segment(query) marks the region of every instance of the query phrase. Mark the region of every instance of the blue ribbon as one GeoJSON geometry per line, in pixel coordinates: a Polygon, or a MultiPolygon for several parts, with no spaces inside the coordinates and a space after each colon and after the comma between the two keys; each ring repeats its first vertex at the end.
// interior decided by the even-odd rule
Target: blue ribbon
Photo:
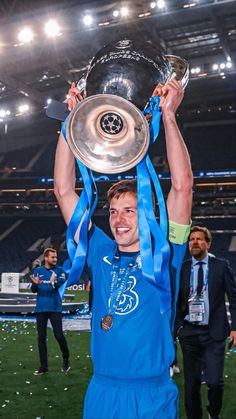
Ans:
{"type": "MultiPolygon", "coordinates": [[[[169,268],[170,250],[167,238],[168,224],[165,203],[160,184],[158,178],[148,155],[137,165],[138,218],[139,222],[140,252],[142,260],[142,271],[144,278],[154,285],[159,289],[161,311],[164,312],[170,309],[171,305],[171,291],[169,273],[169,268]],[[152,204],[152,193],[151,182],[153,183],[155,191],[155,197],[159,205],[160,227],[157,222],[152,204]]],[[[78,282],[83,270],[86,258],[88,243],[88,229],[90,220],[97,204],[97,188],[92,173],[77,159],[77,163],[84,183],[84,188],[67,229],[67,235],[66,239],[68,252],[70,260],[65,262],[64,268],[69,275],[67,280],[59,290],[62,299],[66,288],[78,282]],[[76,244],[74,238],[79,225],[80,227],[78,246],[76,244]],[[95,198],[93,203],[93,189],[95,192],[95,198]]],[[[152,112],[152,119],[149,127],[150,135],[150,145],[152,145],[159,134],[161,113],[159,106],[159,97],[152,97],[149,102],[149,106],[144,110],[143,114],[146,115],[152,112]]],[[[67,118],[62,125],[62,133],[66,139],[66,130],[67,118]]]]}
{"type": "MultiPolygon", "coordinates": [[[[137,165],[138,212],[139,226],[140,251],[142,262],[142,269],[143,277],[150,282],[156,285],[160,291],[159,295],[160,301],[161,313],[168,311],[171,307],[171,289],[169,268],[170,252],[169,244],[167,239],[168,227],[168,221],[166,211],[165,203],[160,184],[158,178],[148,155],[137,165]],[[155,197],[158,203],[159,207],[160,225],[157,223],[152,203],[152,195],[151,180],[155,190],[155,197]]],[[[160,124],[160,118],[159,97],[152,97],[150,101],[147,109],[145,109],[144,114],[152,113],[152,118],[149,129],[150,133],[150,144],[153,144],[159,134],[160,124]]]]}
{"type": "MultiPolygon", "coordinates": [[[[84,183],[84,187],[67,229],[66,238],[67,249],[69,257],[65,262],[63,266],[64,271],[68,274],[68,277],[64,284],[60,287],[59,292],[62,299],[67,288],[79,282],[82,273],[84,268],[87,253],[88,243],[88,233],[89,223],[93,213],[97,205],[98,197],[96,184],[91,170],[88,170],[84,164],[77,160],[77,164],[84,183]],[[78,246],[75,241],[75,235],[79,227],[78,242],[78,246]]],[[[62,132],[66,140],[66,125],[68,120],[68,116],[62,126],[62,132]]]]}

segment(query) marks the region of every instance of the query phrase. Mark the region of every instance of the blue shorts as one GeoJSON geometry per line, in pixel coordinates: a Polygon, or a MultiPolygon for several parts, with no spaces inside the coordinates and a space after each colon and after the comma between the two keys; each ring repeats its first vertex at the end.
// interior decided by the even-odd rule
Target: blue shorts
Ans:
{"type": "Polygon", "coordinates": [[[83,419],[178,419],[178,390],[176,385],[170,377],[169,373],[158,377],[144,379],[124,380],[109,377],[96,374],[92,378],[86,394],[84,406],[84,414],[83,419]]]}

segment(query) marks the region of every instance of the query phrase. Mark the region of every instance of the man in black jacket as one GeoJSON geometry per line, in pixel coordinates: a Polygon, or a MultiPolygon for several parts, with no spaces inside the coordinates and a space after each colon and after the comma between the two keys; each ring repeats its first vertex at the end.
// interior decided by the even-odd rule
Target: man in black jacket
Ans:
{"type": "Polygon", "coordinates": [[[231,269],[226,261],[211,256],[207,253],[211,245],[211,234],[208,229],[204,227],[194,226],[191,230],[189,238],[189,250],[192,257],[182,265],[175,329],[180,342],[183,354],[185,385],[185,408],[188,419],[202,419],[202,412],[200,391],[202,366],[204,361],[206,382],[208,387],[208,403],[207,407],[209,418],[219,419],[223,396],[223,377],[225,340],[230,334],[231,344],[236,346],[236,283],[231,269]],[[226,310],[225,299],[225,293],[228,297],[232,323],[230,331],[226,310]]]}

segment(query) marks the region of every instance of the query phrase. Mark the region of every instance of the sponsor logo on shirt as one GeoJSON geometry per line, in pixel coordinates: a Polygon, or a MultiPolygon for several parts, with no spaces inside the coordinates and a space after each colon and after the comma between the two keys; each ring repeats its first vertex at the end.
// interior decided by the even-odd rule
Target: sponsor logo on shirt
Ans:
{"type": "MultiPolygon", "coordinates": [[[[136,262],[132,268],[132,270],[127,281],[126,288],[124,292],[117,308],[115,312],[118,315],[126,315],[130,313],[135,310],[139,303],[139,297],[137,293],[134,289],[136,285],[137,281],[134,273],[140,271],[142,266],[141,262],[141,258],[139,254],[134,262],[136,262]]],[[[112,265],[112,263],[108,260],[109,256],[104,256],[103,259],[104,262],[110,265],[112,265]]],[[[109,298],[108,304],[110,305],[110,300],[109,298]]]]}
{"type": "Polygon", "coordinates": [[[127,282],[127,286],[124,292],[117,308],[115,312],[118,315],[126,315],[130,313],[135,310],[139,303],[139,297],[136,291],[134,291],[134,288],[136,284],[136,278],[132,275],[130,275],[127,282]]]}

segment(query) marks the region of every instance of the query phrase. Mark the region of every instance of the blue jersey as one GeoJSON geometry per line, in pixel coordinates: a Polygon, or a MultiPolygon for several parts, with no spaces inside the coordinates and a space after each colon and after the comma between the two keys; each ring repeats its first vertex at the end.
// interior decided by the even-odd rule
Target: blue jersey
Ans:
{"type": "MultiPolygon", "coordinates": [[[[120,263],[125,270],[131,261],[133,265],[130,269],[124,293],[116,309],[112,328],[108,331],[102,330],[100,324],[102,318],[108,314],[114,256],[117,251],[117,246],[114,240],[110,239],[104,232],[93,225],[90,236],[87,262],[91,277],[93,290],[91,351],[95,373],[117,378],[126,379],[156,377],[161,375],[168,369],[174,358],[174,351],[170,320],[170,311],[161,315],[159,291],[155,284],[147,281],[142,277],[141,260],[139,252],[120,252],[120,263]]],[[[182,245],[172,244],[172,267],[171,271],[175,284],[178,279],[179,272],[186,248],[186,244],[182,245]]]]}
{"type": "Polygon", "coordinates": [[[40,284],[36,284],[32,283],[31,288],[32,292],[37,292],[36,307],[35,312],[62,312],[62,302],[59,294],[58,289],[64,282],[66,278],[64,272],[60,266],[56,266],[52,269],[48,269],[44,266],[40,266],[33,270],[33,275],[39,275],[40,284]],[[57,282],[54,288],[50,282],[50,279],[53,274],[57,275],[57,282]]]}

